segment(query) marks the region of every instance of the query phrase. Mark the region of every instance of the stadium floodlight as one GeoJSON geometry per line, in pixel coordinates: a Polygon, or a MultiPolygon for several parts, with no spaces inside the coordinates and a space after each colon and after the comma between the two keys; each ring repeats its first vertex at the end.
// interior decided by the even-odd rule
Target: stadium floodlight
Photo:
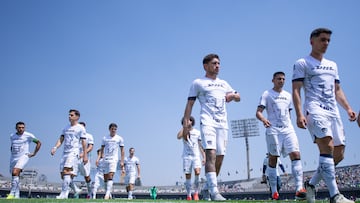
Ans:
{"type": "Polygon", "coordinates": [[[247,165],[247,169],[248,181],[250,178],[250,171],[249,150],[249,144],[248,137],[257,136],[259,136],[259,127],[258,122],[256,118],[248,118],[250,119],[232,120],[231,122],[231,126],[232,134],[233,138],[240,138],[244,137],[245,139],[246,147],[247,165]]]}

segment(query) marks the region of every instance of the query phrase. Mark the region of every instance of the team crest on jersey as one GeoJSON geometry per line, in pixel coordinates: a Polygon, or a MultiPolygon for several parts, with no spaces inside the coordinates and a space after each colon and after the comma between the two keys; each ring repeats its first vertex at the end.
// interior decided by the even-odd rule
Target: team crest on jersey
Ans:
{"type": "Polygon", "coordinates": [[[328,129],[327,131],[327,128],[323,128],[320,130],[324,133],[327,133],[328,129]]]}

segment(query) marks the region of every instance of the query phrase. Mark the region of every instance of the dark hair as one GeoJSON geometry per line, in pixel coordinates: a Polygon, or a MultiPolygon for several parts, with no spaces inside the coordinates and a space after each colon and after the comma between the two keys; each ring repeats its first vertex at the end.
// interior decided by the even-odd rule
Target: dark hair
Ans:
{"type": "Polygon", "coordinates": [[[203,64],[207,64],[208,63],[215,58],[219,59],[220,60],[219,56],[216,54],[210,54],[206,55],[203,59],[203,64]]]}
{"type": "Polygon", "coordinates": [[[281,71],[278,71],[273,74],[273,78],[274,78],[278,75],[284,75],[285,77],[285,73],[281,71]]]}
{"type": "Polygon", "coordinates": [[[332,32],[330,29],[326,28],[318,28],[314,30],[313,30],[310,35],[310,39],[314,37],[317,37],[322,33],[330,34],[331,36],[332,32]]]}
{"type": "Polygon", "coordinates": [[[82,125],[85,127],[86,127],[86,123],[82,121],[78,123],[82,125]]]}
{"type": "MultiPolygon", "coordinates": [[[[192,122],[192,126],[196,125],[195,124],[195,120],[193,116],[190,116],[189,120],[192,122]]],[[[182,118],[181,123],[183,126],[184,119],[185,118],[182,118]]]]}
{"type": "Polygon", "coordinates": [[[69,113],[74,112],[75,114],[76,115],[80,117],[80,112],[78,110],[74,109],[70,109],[69,112],[69,113]]]}
{"type": "Polygon", "coordinates": [[[116,127],[117,128],[118,127],[117,124],[113,123],[112,122],[109,126],[109,129],[113,128],[111,127],[116,127]]]}
{"type": "Polygon", "coordinates": [[[19,125],[24,125],[25,127],[25,123],[21,121],[20,121],[16,123],[16,127],[19,125]]]}

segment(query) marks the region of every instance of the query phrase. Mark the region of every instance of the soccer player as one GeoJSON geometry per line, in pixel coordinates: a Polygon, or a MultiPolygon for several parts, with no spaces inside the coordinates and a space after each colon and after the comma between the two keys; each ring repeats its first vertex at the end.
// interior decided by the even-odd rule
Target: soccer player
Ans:
{"type": "Polygon", "coordinates": [[[124,171],[124,155],[125,157],[124,148],[124,140],[121,136],[117,134],[117,124],[113,123],[112,122],[109,126],[109,128],[110,134],[103,137],[102,141],[101,150],[101,156],[103,156],[104,162],[104,179],[106,191],[104,198],[105,199],[110,199],[113,185],[113,178],[117,168],[117,166],[119,159],[119,152],[120,154],[120,166],[123,173],[124,171]]]}
{"type": "Polygon", "coordinates": [[[11,152],[10,163],[10,172],[12,175],[11,186],[11,190],[7,197],[9,199],[20,198],[20,185],[19,176],[31,157],[34,157],[40,149],[42,143],[31,133],[25,131],[25,123],[20,121],[16,123],[16,133],[11,134],[10,138],[11,142],[11,146],[10,148],[11,152]],[[33,153],[30,153],[29,146],[31,142],[34,142],[36,145],[33,153]]]}
{"type": "MultiPolygon", "coordinates": [[[[55,197],[58,199],[67,199],[68,197],[70,184],[74,184],[72,179],[77,175],[78,169],[78,165],[80,154],[79,155],[80,142],[84,150],[86,147],[86,131],[84,127],[78,123],[80,116],[80,112],[72,108],[69,112],[69,120],[70,124],[63,129],[62,133],[54,146],[51,151],[51,155],[55,154],[57,149],[64,143],[62,159],[60,165],[60,173],[63,180],[62,185],[62,190],[59,196],[55,197]]],[[[83,163],[87,165],[88,160],[87,153],[84,152],[82,153],[83,163]]],[[[77,191],[73,191],[76,193],[77,191]]]]}
{"type": "Polygon", "coordinates": [[[191,86],[184,114],[183,131],[183,136],[186,141],[191,127],[190,117],[193,106],[198,97],[201,107],[200,118],[203,146],[206,151],[205,173],[207,180],[207,186],[211,199],[217,201],[226,200],[219,192],[217,185],[217,175],[219,174],[226,149],[228,138],[228,126],[226,106],[225,104],[232,101],[239,102],[240,100],[240,95],[224,80],[217,78],[220,70],[220,59],[218,55],[214,54],[209,54],[203,58],[203,67],[205,71],[205,77],[199,78],[194,80],[191,86]]]}
{"type": "Polygon", "coordinates": [[[330,203],[340,203],[354,202],[344,197],[339,191],[335,179],[335,166],[344,158],[345,142],[344,128],[341,120],[337,103],[343,107],[347,113],[350,121],[356,121],[356,113],[352,110],[342,89],[340,83],[337,64],[333,61],[323,58],[330,42],[332,31],[326,28],[319,28],[312,31],[310,35],[310,43],[312,47],[310,55],[301,58],[296,61],[293,68],[293,80],[292,84],[294,105],[297,117],[297,126],[304,129],[308,128],[313,142],[316,143],[319,150],[319,164],[317,169],[309,182],[304,183],[307,190],[307,198],[308,202],[315,202],[315,194],[314,187],[322,178],[327,186],[330,196],[330,203]],[[301,88],[304,88],[305,97],[304,104],[304,109],[302,109],[301,98],[301,88]]]}
{"type": "Polygon", "coordinates": [[[285,157],[289,155],[291,162],[292,174],[294,178],[296,189],[295,198],[299,200],[304,200],[306,197],[306,191],[303,186],[303,171],[301,161],[300,150],[298,140],[290,118],[290,111],[292,108],[292,99],[291,94],[282,89],[285,83],[285,73],[280,71],[274,73],[272,78],[273,88],[265,91],[260,98],[260,101],[256,112],[256,116],[263,124],[266,129],[266,139],[269,161],[267,170],[269,183],[272,193],[272,198],[276,200],[279,199],[279,194],[277,188],[277,169],[276,167],[278,159],[282,154],[285,157]],[[264,109],[266,109],[267,119],[263,114],[264,109]]]}
{"type": "MultiPolygon", "coordinates": [[[[277,191],[280,191],[282,183],[279,170],[278,169],[280,168],[284,175],[288,175],[287,174],[283,165],[280,160],[279,156],[278,158],[276,167],[277,183],[277,191]]],[[[266,153],[266,157],[264,158],[263,165],[263,172],[262,179],[261,183],[264,184],[268,183],[268,168],[269,158],[268,153],[266,153]]],[[[270,188],[270,193],[271,199],[273,194],[271,188],[270,186],[270,188]]]]}
{"type": "Polygon", "coordinates": [[[104,163],[103,156],[101,154],[101,149],[98,149],[97,152],[97,157],[96,161],[97,171],[94,178],[95,178],[95,180],[93,186],[92,195],[92,199],[96,199],[96,196],[98,188],[102,185],[104,185],[104,163]]]}
{"type": "MultiPolygon", "coordinates": [[[[90,154],[93,148],[94,142],[93,136],[91,134],[87,133],[86,134],[86,140],[85,138],[87,145],[86,143],[87,148],[86,148],[85,152],[83,152],[83,148],[81,146],[80,149],[80,156],[84,153],[87,153],[89,161],[85,164],[84,164],[82,159],[80,159],[78,167],[78,169],[81,175],[84,176],[87,188],[87,199],[90,199],[91,197],[92,192],[91,185],[91,180],[90,173],[91,167],[90,154]]],[[[84,128],[86,127],[86,123],[84,122],[79,122],[84,128]]]]}
{"type": "Polygon", "coordinates": [[[150,195],[153,200],[155,200],[157,197],[157,189],[154,185],[150,190],[150,195]]]}
{"type": "Polygon", "coordinates": [[[136,178],[140,179],[140,163],[139,158],[135,156],[135,150],[132,146],[129,150],[129,156],[124,158],[125,174],[126,174],[125,179],[126,190],[128,193],[128,199],[133,199],[133,195],[134,186],[136,178]]]}
{"type": "MultiPolygon", "coordinates": [[[[183,160],[183,170],[185,174],[185,185],[187,193],[187,200],[199,200],[199,188],[200,184],[199,177],[201,170],[201,166],[205,164],[205,152],[201,144],[201,136],[200,131],[194,128],[195,122],[194,117],[190,116],[190,127],[189,125],[190,130],[187,139],[183,139],[183,130],[181,128],[177,135],[177,139],[182,139],[183,141],[183,152],[182,156],[183,160]],[[192,199],[191,190],[192,186],[191,181],[191,175],[193,169],[195,175],[194,186],[194,193],[192,199]],[[200,155],[201,152],[201,157],[200,155]]],[[[182,119],[181,123],[183,126],[184,119],[182,119]]]]}

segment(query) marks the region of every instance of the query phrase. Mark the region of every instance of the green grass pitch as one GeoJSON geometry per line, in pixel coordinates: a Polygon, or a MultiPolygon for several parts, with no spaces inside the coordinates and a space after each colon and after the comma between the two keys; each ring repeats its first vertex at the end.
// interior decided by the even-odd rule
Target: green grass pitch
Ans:
{"type": "MultiPolygon", "coordinates": [[[[166,200],[162,199],[157,200],[145,199],[133,199],[135,200],[119,199],[108,200],[100,199],[93,200],[83,199],[68,199],[64,200],[52,199],[44,199],[40,198],[38,199],[34,198],[32,199],[16,199],[10,200],[4,199],[0,199],[0,203],[101,203],[113,202],[130,203],[147,203],[145,202],[153,203],[157,202],[162,203],[170,203],[191,202],[209,202],[207,201],[196,201],[176,200],[166,200]]],[[[281,202],[289,203],[293,202],[300,203],[306,203],[306,201],[283,200],[281,200],[275,201],[265,200],[228,200],[222,202],[247,203],[283,203],[281,202]]],[[[325,203],[330,202],[327,200],[318,200],[320,201],[316,201],[316,203],[325,203]]],[[[356,201],[356,203],[360,203],[360,201],[356,201]]]]}

